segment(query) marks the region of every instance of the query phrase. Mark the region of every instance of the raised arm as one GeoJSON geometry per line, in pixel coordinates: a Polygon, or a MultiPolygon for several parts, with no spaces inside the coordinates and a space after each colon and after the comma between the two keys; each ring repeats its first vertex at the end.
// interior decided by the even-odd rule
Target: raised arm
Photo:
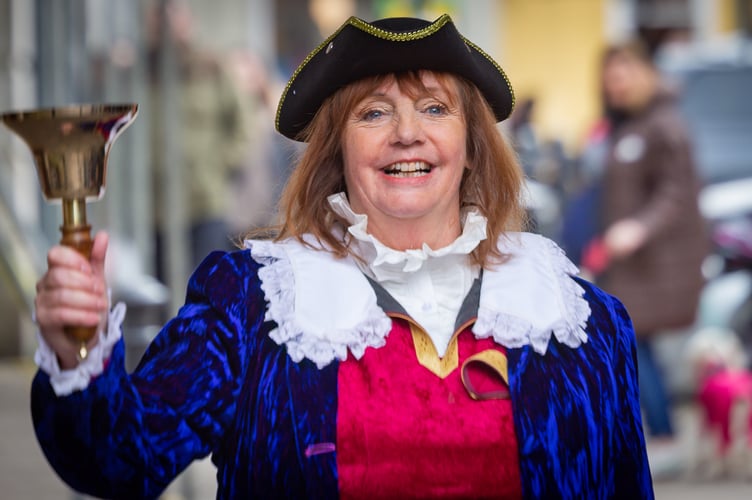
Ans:
{"type": "Polygon", "coordinates": [[[249,307],[245,288],[255,273],[248,253],[229,254],[215,253],[206,259],[190,280],[186,301],[178,315],[166,325],[149,348],[136,371],[130,375],[124,369],[124,346],[122,340],[117,343],[101,374],[92,380],[86,389],[58,397],[45,371],[38,372],[32,387],[32,414],[38,439],[49,462],[62,478],[76,490],[108,498],[155,498],[193,460],[217,450],[234,415],[236,399],[247,358],[245,335],[252,312],[256,320],[263,321],[264,304],[249,307]]]}

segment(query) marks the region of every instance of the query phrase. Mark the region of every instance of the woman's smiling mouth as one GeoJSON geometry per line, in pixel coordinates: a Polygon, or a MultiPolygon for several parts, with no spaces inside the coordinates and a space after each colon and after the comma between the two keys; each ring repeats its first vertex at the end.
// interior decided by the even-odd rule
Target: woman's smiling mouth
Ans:
{"type": "Polygon", "coordinates": [[[419,161],[413,162],[399,162],[388,166],[383,169],[384,173],[390,176],[397,177],[416,177],[426,175],[431,172],[432,166],[425,162],[419,161]]]}

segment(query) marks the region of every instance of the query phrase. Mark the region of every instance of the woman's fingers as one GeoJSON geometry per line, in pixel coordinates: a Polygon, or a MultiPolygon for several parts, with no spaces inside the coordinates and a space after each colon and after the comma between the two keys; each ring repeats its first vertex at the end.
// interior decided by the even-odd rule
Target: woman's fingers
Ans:
{"type": "MultiPolygon", "coordinates": [[[[47,344],[56,352],[61,368],[66,369],[74,367],[78,363],[77,356],[81,345],[64,334],[64,329],[67,325],[104,328],[107,316],[108,300],[104,265],[108,242],[108,235],[103,232],[96,235],[92,244],[91,259],[87,259],[72,248],[58,245],[50,249],[47,255],[48,270],[37,283],[35,302],[36,321],[47,344]]],[[[90,349],[96,342],[96,335],[89,343],[90,349]]]]}
{"type": "Polygon", "coordinates": [[[74,268],[57,266],[49,269],[37,284],[37,292],[42,293],[50,290],[61,289],[80,290],[94,292],[103,292],[103,281],[97,276],[89,272],[84,272],[74,268]]]}
{"type": "Polygon", "coordinates": [[[85,257],[72,248],[61,245],[56,245],[49,250],[47,254],[47,259],[48,269],[56,267],[65,267],[73,269],[77,269],[83,272],[91,272],[91,264],[85,257]]]}
{"type": "Polygon", "coordinates": [[[106,233],[99,233],[92,244],[92,258],[90,262],[73,249],[59,245],[50,249],[47,257],[49,268],[37,284],[35,302],[37,323],[44,332],[55,332],[62,329],[63,325],[72,325],[91,326],[99,324],[108,306],[107,289],[104,274],[104,263],[108,238],[106,233]]]}
{"type": "Polygon", "coordinates": [[[65,325],[75,325],[90,326],[97,325],[108,306],[106,294],[97,292],[61,287],[56,288],[44,289],[40,290],[35,299],[36,320],[41,329],[58,329],[65,325]]]}
{"type": "Polygon", "coordinates": [[[106,254],[108,241],[108,234],[101,232],[96,235],[92,245],[91,262],[74,249],[60,245],[51,248],[47,254],[48,270],[37,284],[37,292],[47,289],[62,288],[89,290],[96,292],[104,292],[106,288],[104,278],[104,262],[106,254]]]}
{"type": "Polygon", "coordinates": [[[107,307],[107,302],[105,294],[93,291],[68,288],[53,288],[40,291],[37,295],[37,307],[65,307],[99,311],[107,307]]]}
{"type": "Polygon", "coordinates": [[[59,330],[65,325],[88,326],[97,326],[101,321],[101,317],[102,311],[82,309],[83,308],[59,307],[38,308],[36,319],[38,324],[43,331],[48,330],[59,330]]]}

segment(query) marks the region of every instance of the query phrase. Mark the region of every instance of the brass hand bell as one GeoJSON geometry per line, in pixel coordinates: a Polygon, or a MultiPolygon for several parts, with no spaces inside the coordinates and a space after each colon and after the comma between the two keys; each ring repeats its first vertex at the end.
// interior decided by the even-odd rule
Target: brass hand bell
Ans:
{"type": "MultiPolygon", "coordinates": [[[[42,192],[47,201],[61,200],[63,217],[61,244],[74,248],[90,260],[92,243],[91,228],[86,219],[86,200],[98,200],[104,194],[108,154],[113,143],[120,134],[136,117],[139,107],[135,104],[104,105],[80,105],[4,113],[0,119],[27,144],[33,155],[42,192]]],[[[65,333],[74,340],[80,342],[79,357],[83,360],[88,354],[86,343],[96,334],[96,327],[65,326],[65,333]]]]}

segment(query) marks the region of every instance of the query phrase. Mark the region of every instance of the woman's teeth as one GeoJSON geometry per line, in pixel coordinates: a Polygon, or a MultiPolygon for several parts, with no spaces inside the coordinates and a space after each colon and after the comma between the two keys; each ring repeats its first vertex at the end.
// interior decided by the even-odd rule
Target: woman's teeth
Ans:
{"type": "Polygon", "coordinates": [[[424,162],[401,162],[390,165],[383,170],[388,175],[398,177],[415,177],[428,174],[431,170],[431,166],[424,162]]]}

